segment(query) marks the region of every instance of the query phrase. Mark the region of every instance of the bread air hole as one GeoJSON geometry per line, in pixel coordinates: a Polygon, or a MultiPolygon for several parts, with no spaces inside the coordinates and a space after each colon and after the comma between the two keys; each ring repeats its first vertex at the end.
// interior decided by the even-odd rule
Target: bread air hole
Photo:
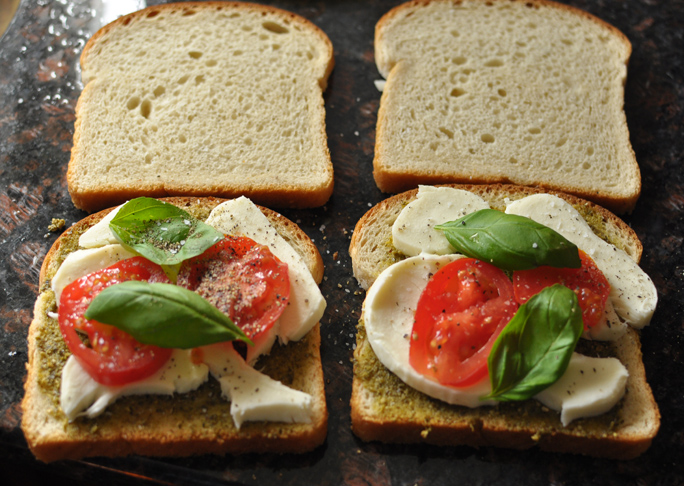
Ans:
{"type": "Polygon", "coordinates": [[[263,23],[262,22],[262,27],[267,30],[276,34],[284,34],[289,32],[289,29],[288,29],[280,24],[271,21],[267,21],[263,23]]]}
{"type": "Polygon", "coordinates": [[[482,134],[481,137],[482,142],[487,143],[493,143],[495,140],[494,136],[490,134],[484,133],[486,134],[482,134]]]}
{"type": "Polygon", "coordinates": [[[140,108],[140,112],[143,117],[147,119],[148,119],[151,113],[152,109],[152,103],[148,100],[144,100],[141,105],[140,108]]]}
{"type": "Polygon", "coordinates": [[[129,99],[127,103],[127,107],[129,110],[133,110],[139,106],[141,101],[139,97],[135,96],[134,96],[129,99]]]}
{"type": "Polygon", "coordinates": [[[451,90],[450,95],[450,96],[455,97],[459,97],[467,93],[466,92],[466,91],[460,88],[455,88],[451,90]]]}
{"type": "Polygon", "coordinates": [[[153,95],[154,93],[155,97],[159,97],[163,95],[165,93],[166,89],[166,88],[162,86],[159,86],[154,90],[153,95]]]}
{"type": "Polygon", "coordinates": [[[487,61],[485,64],[486,67],[500,67],[504,64],[502,60],[498,59],[492,59],[494,60],[487,61]]]}
{"type": "Polygon", "coordinates": [[[188,53],[190,57],[194,59],[198,59],[202,57],[203,53],[198,51],[191,51],[188,53]]]}
{"type": "Polygon", "coordinates": [[[450,139],[453,139],[454,134],[453,131],[450,130],[444,127],[440,127],[439,130],[439,131],[445,135],[450,139]]]}

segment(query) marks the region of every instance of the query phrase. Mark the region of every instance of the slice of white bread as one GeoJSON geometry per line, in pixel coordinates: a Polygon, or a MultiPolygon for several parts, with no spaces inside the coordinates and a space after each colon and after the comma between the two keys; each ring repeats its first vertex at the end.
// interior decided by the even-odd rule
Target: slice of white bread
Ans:
{"type": "MultiPolygon", "coordinates": [[[[635,458],[649,447],[660,426],[660,414],[647,381],[641,356],[639,334],[631,329],[620,341],[605,343],[581,340],[579,349],[596,356],[615,356],[628,368],[629,376],[626,395],[613,410],[602,416],[577,420],[566,427],[562,426],[559,414],[544,407],[536,401],[502,403],[495,407],[470,408],[451,405],[429,397],[406,385],[379,362],[365,336],[362,314],[358,329],[351,403],[352,429],[362,440],[405,443],[427,443],[441,445],[492,446],[521,449],[537,446],[545,450],[623,459],[635,458]]],[[[405,257],[392,246],[391,226],[400,212],[418,194],[416,189],[392,197],[371,208],[357,223],[350,246],[354,274],[362,287],[368,288],[384,268],[405,257]]],[[[642,246],[633,230],[610,212],[592,203],[560,193],[553,193],[571,203],[588,222],[596,234],[624,250],[636,261],[640,259],[642,246]]],[[[507,199],[512,201],[542,190],[510,185],[451,185],[476,193],[490,203],[492,208],[503,210],[507,199]]]]}
{"type": "MultiPolygon", "coordinates": [[[[291,387],[310,394],[315,398],[311,423],[246,422],[237,430],[229,412],[230,403],[222,397],[217,381],[211,379],[194,392],[169,396],[133,396],[121,398],[95,419],[79,418],[69,424],[59,406],[59,393],[62,366],[70,354],[61,336],[56,319],[49,317],[47,313],[56,309],[55,297],[50,287],[50,280],[66,256],[77,249],[79,236],[110,211],[106,210],[87,217],[64,232],[49,251],[41,267],[40,290],[28,336],[29,357],[23,409],[22,428],[30,448],[37,458],[46,462],[62,459],[75,459],[87,456],[122,456],[133,454],[156,456],[185,456],[208,453],[214,454],[259,452],[296,453],[312,450],[324,441],[327,433],[327,411],[320,351],[320,324],[316,325],[302,340],[283,346],[275,345],[269,356],[262,356],[256,365],[259,370],[291,387]]],[[[305,262],[318,284],[322,280],[324,266],[318,250],[304,232],[294,223],[273,211],[261,208],[279,234],[289,242],[305,262]]],[[[175,197],[163,199],[184,209],[196,217],[204,220],[211,210],[223,201],[216,198],[175,197]]]]}
{"type": "Polygon", "coordinates": [[[334,61],[331,41],[318,27],[298,15],[267,6],[237,2],[173,3],[152,7],[124,16],[102,28],[88,41],[81,56],[82,78],[85,86],[77,104],[73,147],[67,175],[69,192],[76,207],[89,211],[99,210],[141,195],[156,197],[185,195],[231,197],[245,195],[257,203],[274,207],[317,207],[328,201],[333,189],[333,170],[327,145],[323,96],[334,61]]]}
{"type": "Polygon", "coordinates": [[[581,196],[619,213],[632,210],[641,192],[641,174],[630,142],[624,109],[624,88],[631,43],[618,29],[583,11],[568,6],[542,0],[433,0],[409,2],[392,9],[377,22],[375,34],[375,53],[378,70],[387,79],[379,108],[373,175],[381,191],[398,193],[421,184],[456,183],[511,183],[544,187],[581,196]]]}

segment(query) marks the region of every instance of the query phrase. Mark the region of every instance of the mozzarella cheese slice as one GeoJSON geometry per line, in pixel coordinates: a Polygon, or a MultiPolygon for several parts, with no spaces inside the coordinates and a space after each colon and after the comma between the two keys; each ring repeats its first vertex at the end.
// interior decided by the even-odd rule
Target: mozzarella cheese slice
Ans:
{"type": "Polygon", "coordinates": [[[51,284],[58,306],[63,289],[72,282],[84,276],[117,263],[118,261],[136,256],[136,254],[128,250],[118,243],[95,248],[80,250],[71,253],[66,257],[52,279],[51,284]]]}
{"type": "Polygon", "coordinates": [[[276,257],[287,264],[291,287],[289,303],[279,320],[280,324],[279,339],[284,343],[301,339],[322,317],[326,306],[326,302],[306,265],[290,244],[279,235],[262,212],[247,198],[241,197],[223,203],[215,208],[210,214],[206,222],[225,234],[246,236],[261,244],[268,246],[276,257]]]}
{"type": "Polygon", "coordinates": [[[636,262],[623,251],[604,241],[592,232],[590,227],[577,211],[569,204],[556,196],[545,194],[539,194],[526,197],[508,204],[506,213],[524,216],[555,230],[588,254],[604,274],[611,285],[610,298],[617,314],[634,328],[641,328],[649,323],[657,305],[657,291],[652,281],[636,262]]]}
{"type": "Polygon", "coordinates": [[[566,426],[577,418],[597,416],[609,411],[624,396],[628,374],[627,369],[617,358],[595,358],[573,353],[568,368],[561,378],[548,388],[538,394],[535,398],[545,405],[554,410],[561,412],[561,423],[566,426]]]}
{"type": "Polygon", "coordinates": [[[130,395],[187,393],[197,388],[208,379],[208,368],[204,363],[196,364],[192,361],[189,350],[174,350],[172,356],[158,372],[146,379],[120,386],[109,386],[98,383],[86,372],[73,355],[69,357],[62,371],[62,380],[60,392],[60,404],[67,418],[71,421],[80,416],[95,417],[99,415],[111,404],[121,397],[130,395]]]}
{"type": "Polygon", "coordinates": [[[232,347],[219,344],[202,348],[203,360],[209,367],[210,373],[219,381],[223,396],[231,402],[230,411],[237,428],[245,421],[267,421],[293,423],[310,423],[314,401],[312,396],[304,392],[290,388],[275,380],[257,371],[247,363],[232,347]]]}
{"type": "Polygon", "coordinates": [[[606,306],[604,312],[604,319],[600,321],[593,327],[584,331],[582,337],[586,339],[602,341],[615,341],[622,337],[630,326],[618,316],[616,312],[610,297],[606,302],[606,306]]]}
{"type": "Polygon", "coordinates": [[[79,239],[79,246],[85,248],[94,248],[119,242],[114,233],[110,230],[109,225],[122,206],[118,206],[109,213],[101,220],[81,235],[79,239]]]}
{"type": "Polygon", "coordinates": [[[442,231],[434,229],[436,225],[455,220],[475,211],[490,208],[489,204],[480,197],[468,191],[447,187],[420,186],[416,198],[403,208],[392,227],[393,246],[407,256],[415,256],[421,253],[427,253],[440,255],[453,253],[454,249],[447,240],[442,231]]]}
{"type": "Polygon", "coordinates": [[[485,404],[493,404],[493,401],[482,402],[479,398],[492,390],[487,379],[475,385],[467,388],[457,389],[445,386],[424,376],[413,369],[409,362],[409,347],[416,307],[421,294],[431,276],[443,266],[462,257],[461,255],[447,255],[441,256],[425,254],[411,257],[396,263],[384,270],[369,289],[363,306],[363,318],[368,340],[380,362],[408,385],[432,397],[453,404],[475,407],[485,404]]]}

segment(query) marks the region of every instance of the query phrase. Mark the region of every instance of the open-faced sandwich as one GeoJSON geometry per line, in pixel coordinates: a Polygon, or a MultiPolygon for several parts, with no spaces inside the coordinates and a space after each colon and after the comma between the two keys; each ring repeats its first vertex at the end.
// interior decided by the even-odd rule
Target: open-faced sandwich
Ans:
{"type": "Polygon", "coordinates": [[[208,453],[305,452],[321,444],[326,437],[327,418],[321,362],[319,321],[326,306],[318,287],[323,275],[322,259],[313,243],[297,225],[273,211],[255,205],[245,197],[232,200],[181,197],[162,200],[137,198],[115,209],[98,212],[73,225],[55,243],[42,264],[39,293],[29,334],[29,357],[22,427],[31,451],[43,461],[90,456],[120,456],[130,454],[173,456],[208,453]]]}
{"type": "Polygon", "coordinates": [[[658,299],[652,280],[637,266],[643,249],[634,232],[621,220],[599,206],[570,196],[511,185],[484,186],[426,186],[389,198],[369,210],[356,226],[350,247],[355,277],[367,291],[357,333],[352,401],[352,429],[362,440],[449,445],[494,446],[523,449],[537,445],[543,449],[624,459],[633,458],[647,449],[659,428],[660,416],[644,372],[638,330],[649,323],[658,299]]]}

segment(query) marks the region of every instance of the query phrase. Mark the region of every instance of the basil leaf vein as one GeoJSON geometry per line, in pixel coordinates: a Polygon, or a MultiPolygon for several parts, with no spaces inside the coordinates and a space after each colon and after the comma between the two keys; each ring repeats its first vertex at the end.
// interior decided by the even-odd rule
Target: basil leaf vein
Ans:
{"type": "Polygon", "coordinates": [[[193,217],[185,211],[171,204],[165,203],[152,198],[141,197],[132,200],[125,204],[111,221],[109,226],[122,244],[155,263],[166,266],[173,274],[173,266],[200,254],[225,236],[211,226],[193,217]]]}
{"type": "Polygon", "coordinates": [[[435,226],[435,228],[444,232],[446,238],[455,250],[467,256],[489,262],[502,269],[512,271],[529,269],[544,265],[563,268],[580,268],[581,263],[577,246],[555,231],[526,217],[508,214],[492,209],[484,209],[469,214],[460,219],[435,226]]]}
{"type": "Polygon", "coordinates": [[[224,341],[241,340],[251,344],[251,340],[227,316],[198,294],[187,289],[172,284],[158,283],[131,280],[119,283],[106,288],[93,299],[85,314],[86,318],[114,326],[128,333],[141,343],[156,345],[162,347],[188,349],[224,341]]]}
{"type": "Polygon", "coordinates": [[[482,398],[503,401],[525,400],[534,396],[558,380],[566,370],[572,354],[583,331],[581,311],[576,294],[566,287],[556,284],[541,291],[520,307],[515,315],[499,335],[490,352],[488,363],[492,392],[482,398]]]}

